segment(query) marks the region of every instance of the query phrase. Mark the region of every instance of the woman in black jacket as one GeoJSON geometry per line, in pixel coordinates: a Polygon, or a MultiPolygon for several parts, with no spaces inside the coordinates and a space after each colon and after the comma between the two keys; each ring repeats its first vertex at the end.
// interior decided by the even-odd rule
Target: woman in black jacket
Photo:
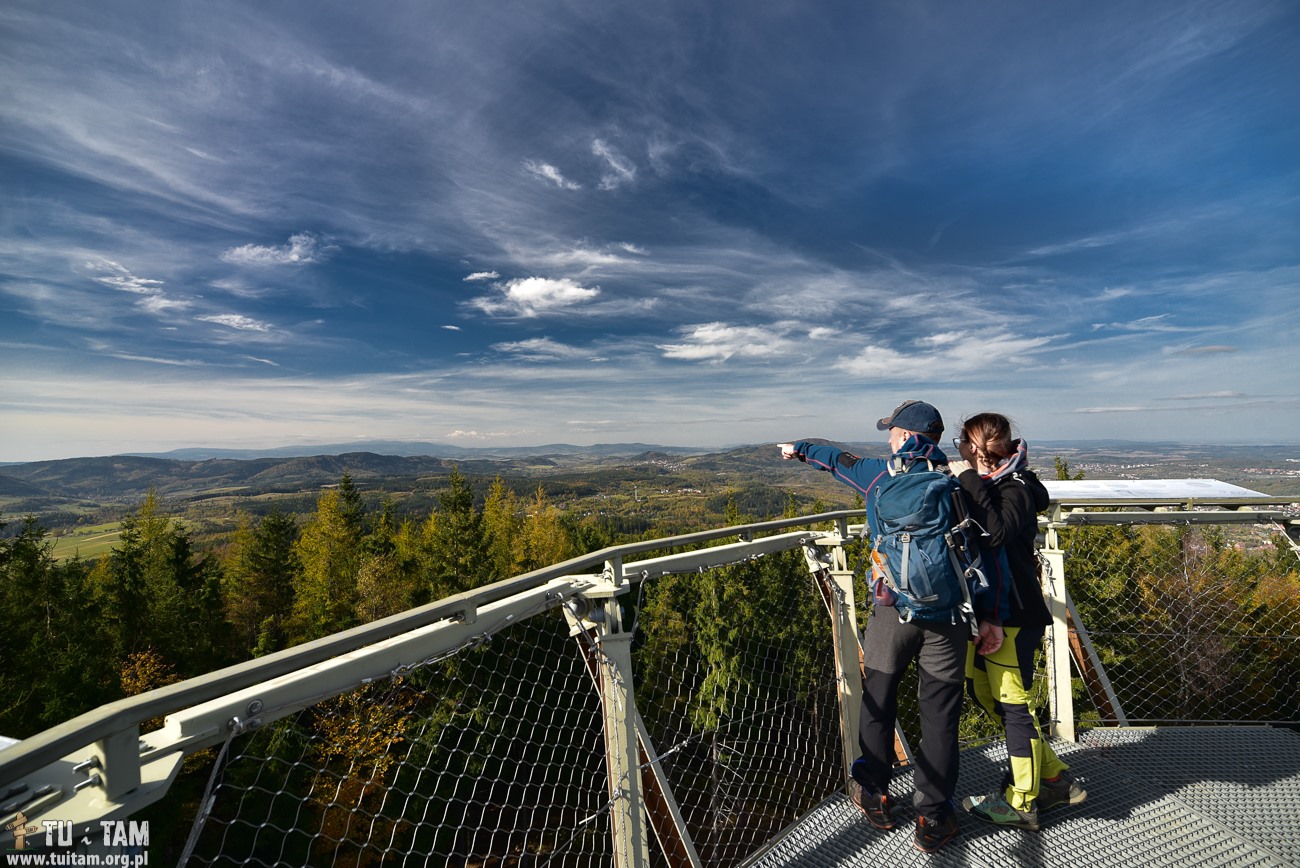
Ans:
{"type": "Polygon", "coordinates": [[[1027,443],[1013,438],[1009,419],[997,413],[981,413],[966,420],[956,441],[963,460],[950,465],[970,503],[971,517],[989,534],[986,543],[1004,548],[1012,576],[1011,611],[1003,626],[1006,639],[995,654],[981,655],[968,651],[966,674],[968,694],[990,713],[1001,719],[1005,729],[1011,772],[1002,792],[964,798],[963,807],[975,817],[1001,826],[1038,830],[1038,811],[1084,801],[1086,793],[1043,737],[1029,703],[1037,651],[1051,618],[1042,593],[1037,564],[1037,513],[1048,506],[1048,492],[1027,464],[1027,443]]]}

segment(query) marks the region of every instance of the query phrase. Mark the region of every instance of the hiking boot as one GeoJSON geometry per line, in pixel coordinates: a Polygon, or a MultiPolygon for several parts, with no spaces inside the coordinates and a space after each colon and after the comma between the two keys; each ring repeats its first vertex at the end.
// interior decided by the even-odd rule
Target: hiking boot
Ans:
{"type": "Polygon", "coordinates": [[[873,826],[880,830],[889,830],[895,828],[888,796],[882,793],[867,790],[855,780],[849,780],[849,795],[850,799],[873,826]]]}
{"type": "Polygon", "coordinates": [[[1068,770],[1060,773],[1056,781],[1040,780],[1039,791],[1037,802],[1038,810],[1043,811],[1064,805],[1072,805],[1082,803],[1088,795],[1074,776],[1068,770]]]}
{"type": "Polygon", "coordinates": [[[947,813],[937,820],[931,820],[922,815],[918,816],[913,845],[919,850],[926,853],[934,853],[959,834],[959,829],[955,816],[951,813],[947,813]]]}
{"type": "Polygon", "coordinates": [[[966,797],[962,802],[963,808],[977,818],[998,826],[1035,831],[1039,830],[1038,813],[1036,809],[1024,810],[1016,809],[1009,804],[1002,792],[987,795],[966,797]]]}

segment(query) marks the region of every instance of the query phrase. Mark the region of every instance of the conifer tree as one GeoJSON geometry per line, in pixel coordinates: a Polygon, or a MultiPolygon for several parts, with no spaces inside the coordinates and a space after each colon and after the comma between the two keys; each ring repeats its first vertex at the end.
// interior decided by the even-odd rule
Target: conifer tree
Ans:
{"type": "Polygon", "coordinates": [[[483,584],[490,579],[491,571],[486,544],[482,531],[482,515],[475,510],[472,489],[456,467],[448,477],[448,489],[439,496],[440,508],[432,518],[429,538],[430,550],[430,586],[432,599],[439,599],[483,584]]]}
{"type": "Polygon", "coordinates": [[[0,635],[0,711],[0,734],[21,739],[117,697],[111,654],[105,652],[109,644],[95,600],[87,585],[88,566],[78,559],[58,564],[52,554],[53,544],[43,526],[34,517],[26,517],[17,536],[0,540],[0,620],[5,626],[0,635]]]}
{"type": "Polygon", "coordinates": [[[357,576],[361,563],[362,534],[354,511],[338,490],[324,492],[318,501],[317,509],[304,528],[295,546],[302,568],[294,589],[294,602],[290,634],[293,642],[309,641],[356,625],[357,576]]]}
{"type": "Polygon", "coordinates": [[[234,537],[225,571],[226,611],[240,647],[258,656],[285,648],[288,639],[287,625],[292,613],[294,587],[302,571],[302,564],[295,546],[299,531],[294,519],[277,508],[253,525],[245,515],[234,537]]]}
{"type": "Polygon", "coordinates": [[[220,589],[220,567],[211,556],[195,554],[190,534],[179,522],[165,515],[156,492],[151,489],[137,512],[122,520],[119,544],[108,557],[98,561],[90,576],[104,611],[115,659],[123,662],[130,654],[151,649],[184,676],[198,674],[226,661],[223,606],[220,589]]]}
{"type": "Polygon", "coordinates": [[[519,499],[512,490],[506,487],[501,477],[497,476],[489,490],[484,503],[482,517],[482,528],[490,569],[490,581],[508,578],[523,572],[523,522],[519,516],[520,508],[519,499]]]}

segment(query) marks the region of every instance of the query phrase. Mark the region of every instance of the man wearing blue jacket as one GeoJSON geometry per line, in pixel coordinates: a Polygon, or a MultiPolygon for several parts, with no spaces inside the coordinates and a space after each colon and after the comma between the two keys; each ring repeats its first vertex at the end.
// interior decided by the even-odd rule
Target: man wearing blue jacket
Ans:
{"type": "MultiPolygon", "coordinates": [[[[953,806],[959,763],[958,730],[963,694],[967,643],[971,637],[971,626],[958,616],[943,620],[903,619],[883,601],[876,601],[863,632],[863,661],[865,669],[859,733],[860,757],[854,762],[849,787],[850,797],[874,827],[885,830],[894,828],[889,792],[893,764],[898,686],[911,660],[917,661],[919,680],[918,691],[922,736],[916,759],[914,805],[918,815],[913,844],[922,852],[935,852],[959,833],[953,806]]],[[[919,460],[946,465],[948,460],[938,445],[944,430],[941,414],[930,404],[920,401],[906,401],[877,423],[878,430],[888,430],[891,454],[908,465],[919,460]]],[[[836,447],[804,440],[781,446],[783,459],[798,459],[827,472],[863,495],[869,516],[873,507],[874,483],[889,473],[889,462],[882,459],[864,459],[836,447]]],[[[1006,602],[996,593],[976,596],[975,605],[978,624],[977,651],[988,655],[998,650],[1003,639],[999,615],[1006,602]]]]}

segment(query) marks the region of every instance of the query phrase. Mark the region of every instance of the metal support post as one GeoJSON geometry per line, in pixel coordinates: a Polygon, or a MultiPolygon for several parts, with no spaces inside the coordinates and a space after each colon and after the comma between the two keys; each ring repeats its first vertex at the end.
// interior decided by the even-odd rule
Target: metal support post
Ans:
{"type": "Polygon", "coordinates": [[[1071,661],[1069,637],[1069,614],[1065,581],[1064,553],[1059,546],[1059,538],[1055,529],[1049,527],[1046,532],[1045,544],[1041,552],[1047,565],[1042,578],[1044,592],[1052,619],[1049,631],[1046,657],[1051,714],[1050,729],[1051,734],[1072,742],[1077,742],[1071,685],[1071,661]]]}
{"type": "MultiPolygon", "coordinates": [[[[629,587],[624,583],[610,588],[611,594],[603,600],[604,616],[596,626],[600,660],[599,670],[611,810],[611,831],[614,847],[614,865],[618,868],[646,868],[650,863],[644,798],[642,790],[633,685],[631,647],[632,634],[623,631],[620,605],[616,597],[629,587]]],[[[606,577],[621,576],[621,563],[615,561],[606,566],[606,577]]]]}
{"type": "Polygon", "coordinates": [[[829,546],[829,560],[818,552],[815,545],[807,544],[804,550],[806,563],[822,595],[831,623],[841,728],[844,781],[849,781],[852,763],[857,759],[858,730],[862,691],[862,657],[857,633],[853,573],[848,567],[842,535],[839,540],[825,540],[821,543],[829,546]]]}

